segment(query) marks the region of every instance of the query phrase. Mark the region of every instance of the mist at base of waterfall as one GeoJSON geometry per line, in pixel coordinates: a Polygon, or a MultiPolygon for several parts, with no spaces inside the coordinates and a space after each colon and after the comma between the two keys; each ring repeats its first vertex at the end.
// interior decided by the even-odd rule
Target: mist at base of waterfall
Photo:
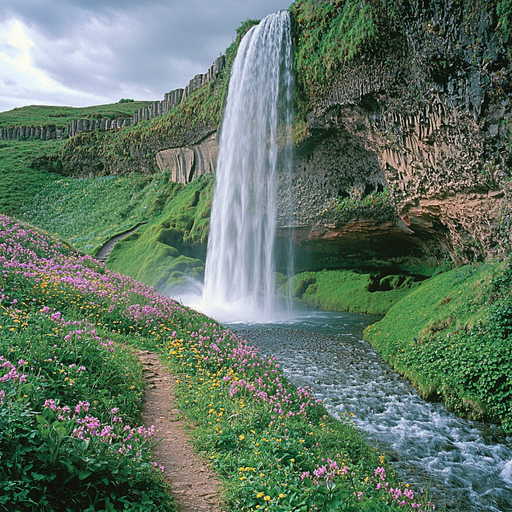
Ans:
{"type": "Polygon", "coordinates": [[[204,285],[201,281],[190,279],[185,286],[181,286],[179,291],[167,290],[165,295],[223,324],[260,324],[288,322],[292,322],[301,316],[296,306],[293,311],[287,298],[275,298],[273,311],[262,311],[260,304],[253,296],[226,301],[221,300],[216,302],[204,297],[204,285]]]}

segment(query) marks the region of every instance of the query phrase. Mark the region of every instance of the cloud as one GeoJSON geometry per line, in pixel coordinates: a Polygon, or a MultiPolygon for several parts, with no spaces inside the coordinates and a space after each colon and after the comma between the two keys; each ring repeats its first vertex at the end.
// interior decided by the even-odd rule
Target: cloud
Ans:
{"type": "Polygon", "coordinates": [[[272,12],[288,7],[291,0],[169,0],[63,0],[57,2],[43,2],[39,0],[18,0],[0,10],[0,23],[2,27],[16,27],[19,36],[8,38],[0,35],[0,110],[41,101],[47,104],[54,101],[62,105],[77,101],[76,106],[116,101],[122,97],[131,97],[135,99],[161,99],[165,92],[186,85],[194,75],[205,72],[216,58],[229,46],[240,23],[247,18],[262,18],[272,12]],[[4,54],[11,64],[4,67],[4,54]],[[18,90],[12,92],[14,81],[18,90]]]}

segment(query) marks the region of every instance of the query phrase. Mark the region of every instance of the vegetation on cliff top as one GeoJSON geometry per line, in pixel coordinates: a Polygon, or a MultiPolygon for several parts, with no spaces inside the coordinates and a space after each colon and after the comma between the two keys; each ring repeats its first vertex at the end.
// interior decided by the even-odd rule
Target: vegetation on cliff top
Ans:
{"type": "Polygon", "coordinates": [[[387,15],[384,2],[350,2],[343,0],[336,0],[328,2],[318,2],[314,0],[297,0],[289,7],[297,24],[296,35],[296,47],[294,64],[298,85],[297,101],[300,112],[307,113],[325,92],[335,74],[348,62],[357,60],[361,64],[369,62],[377,55],[384,61],[391,57],[404,44],[403,35],[387,15]]]}
{"type": "Polygon", "coordinates": [[[335,87],[338,79],[346,85],[352,75],[366,72],[381,73],[384,69],[389,68],[394,86],[388,89],[396,88],[418,100],[432,87],[451,95],[462,85],[475,95],[473,108],[480,108],[480,88],[490,98],[505,98],[512,90],[511,78],[505,70],[512,57],[509,41],[512,28],[512,5],[510,0],[479,0],[468,2],[438,0],[434,2],[389,0],[351,2],[340,0],[321,2],[314,0],[298,0],[289,7],[296,22],[296,46],[294,63],[297,80],[296,98],[298,109],[295,131],[298,140],[304,137],[307,114],[321,105],[324,98],[335,87]],[[453,90],[447,85],[453,81],[453,90]]]}

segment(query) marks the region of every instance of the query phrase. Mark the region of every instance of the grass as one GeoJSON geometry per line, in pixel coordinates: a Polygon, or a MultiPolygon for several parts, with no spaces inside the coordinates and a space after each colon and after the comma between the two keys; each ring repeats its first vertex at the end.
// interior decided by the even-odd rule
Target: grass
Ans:
{"type": "Polygon", "coordinates": [[[0,470],[0,505],[9,510],[40,510],[129,511],[174,510],[163,481],[150,456],[151,430],[127,427],[121,417],[138,422],[141,396],[141,367],[123,345],[128,344],[159,352],[164,362],[181,377],[176,389],[181,411],[195,425],[193,433],[197,448],[207,456],[225,484],[224,503],[231,510],[306,511],[316,508],[327,511],[341,508],[353,511],[404,510],[431,509],[425,498],[415,498],[413,491],[398,482],[381,454],[367,444],[348,418],[336,422],[306,389],[295,388],[286,380],[274,358],[261,358],[256,349],[210,319],[159,295],[153,289],[110,271],[87,256],[82,256],[55,238],[1,216],[0,255],[5,266],[0,278],[0,348],[3,359],[0,383],[0,450],[4,464],[0,470]]]}
{"type": "Polygon", "coordinates": [[[0,128],[15,126],[37,127],[47,125],[53,125],[63,128],[69,125],[74,120],[88,118],[99,119],[104,118],[115,119],[132,117],[138,109],[143,108],[152,102],[149,101],[136,101],[132,102],[126,102],[77,108],[73,107],[61,106],[32,105],[13,109],[9,111],[0,112],[0,128]]]}
{"type": "Polygon", "coordinates": [[[209,229],[209,222],[214,180],[213,176],[205,175],[197,179],[170,198],[163,197],[160,211],[152,216],[147,226],[142,227],[135,233],[117,243],[111,253],[107,262],[108,268],[130,276],[163,291],[185,285],[189,277],[202,277],[204,270],[204,262],[206,255],[206,242],[209,229]]]}
{"type": "Polygon", "coordinates": [[[44,154],[56,155],[63,146],[65,142],[60,140],[44,141],[34,139],[25,141],[0,141],[0,213],[18,215],[22,214],[22,205],[30,203],[45,185],[57,179],[58,175],[50,173],[46,170],[41,170],[33,166],[32,162],[35,156],[44,154]]]}
{"type": "Polygon", "coordinates": [[[376,56],[392,56],[403,43],[403,36],[389,20],[384,2],[363,2],[357,3],[340,0],[329,2],[318,2],[314,0],[298,0],[289,7],[297,24],[294,64],[298,84],[296,99],[298,106],[298,125],[305,121],[307,113],[330,87],[332,80],[348,62],[354,65],[367,65],[376,56]]]}
{"type": "Polygon", "coordinates": [[[161,205],[162,201],[167,201],[183,186],[169,182],[169,175],[165,172],[152,177],[134,174],[120,177],[111,176],[78,179],[66,178],[46,183],[32,201],[21,208],[23,219],[51,233],[56,234],[65,239],[76,248],[88,254],[94,255],[101,246],[114,235],[129,229],[139,222],[146,222],[161,205]]]}
{"type": "Polygon", "coordinates": [[[344,270],[324,270],[319,272],[305,272],[298,274],[292,278],[291,283],[286,283],[283,287],[292,286],[292,296],[296,301],[300,301],[323,310],[340,312],[347,311],[364,314],[379,315],[385,315],[393,305],[400,301],[418,287],[422,282],[413,276],[397,275],[382,275],[377,271],[370,273],[366,271],[344,270]]]}
{"type": "Polygon", "coordinates": [[[466,266],[443,273],[424,283],[391,309],[383,320],[367,328],[365,337],[395,369],[412,381],[424,397],[443,400],[449,409],[469,418],[499,422],[507,432],[512,431],[512,353],[510,321],[512,308],[511,304],[512,274],[506,261],[488,263],[478,266],[466,266]]]}

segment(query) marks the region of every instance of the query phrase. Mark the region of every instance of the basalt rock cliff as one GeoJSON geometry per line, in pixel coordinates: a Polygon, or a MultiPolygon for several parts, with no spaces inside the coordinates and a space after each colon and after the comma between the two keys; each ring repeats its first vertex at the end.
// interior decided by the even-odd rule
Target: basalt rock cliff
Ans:
{"type": "MultiPolygon", "coordinates": [[[[512,157],[511,150],[512,108],[512,73],[509,34],[502,25],[508,20],[497,17],[496,2],[380,2],[372,3],[373,15],[378,18],[381,43],[363,44],[355,58],[338,66],[328,79],[313,85],[307,82],[308,61],[316,57],[302,40],[315,36],[311,21],[317,13],[305,1],[295,9],[297,49],[304,49],[298,71],[307,78],[299,85],[306,108],[304,135],[295,152],[293,215],[296,241],[310,256],[309,261],[320,267],[333,266],[354,257],[372,259],[414,256],[439,260],[448,257],[458,264],[504,255],[511,244],[512,157]]],[[[344,2],[324,2],[326,11],[333,18],[347,6],[344,2]]]]}
{"type": "MultiPolygon", "coordinates": [[[[510,42],[511,15],[507,0],[475,0],[471,2],[435,1],[364,1],[356,6],[344,1],[297,0],[291,8],[294,23],[297,114],[294,129],[295,139],[292,202],[282,200],[278,209],[281,240],[288,236],[290,223],[298,255],[297,268],[332,268],[364,261],[374,264],[383,259],[417,258],[434,262],[450,259],[458,264],[505,255],[512,241],[512,52],[510,42]]],[[[113,136],[106,134],[81,134],[71,139],[60,158],[66,174],[123,174],[136,170],[151,174],[169,167],[174,180],[187,184],[198,175],[215,172],[218,133],[232,55],[227,56],[226,67],[218,70],[167,115],[155,118],[144,130],[132,127],[113,136]]],[[[290,187],[284,178],[282,187],[290,187]]]]}

